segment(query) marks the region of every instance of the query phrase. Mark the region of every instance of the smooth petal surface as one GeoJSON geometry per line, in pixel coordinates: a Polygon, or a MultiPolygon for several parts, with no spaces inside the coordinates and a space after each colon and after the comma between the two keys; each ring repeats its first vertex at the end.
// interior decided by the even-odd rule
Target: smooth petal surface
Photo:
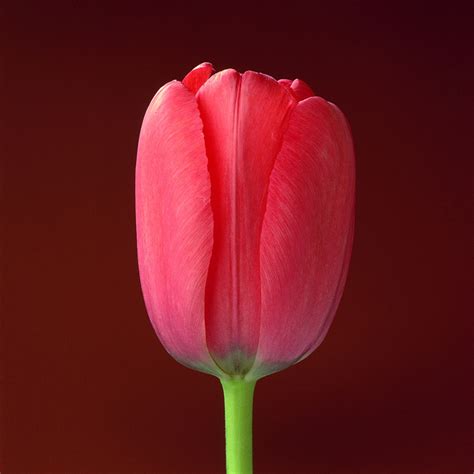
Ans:
{"type": "Polygon", "coordinates": [[[184,78],[182,82],[187,89],[196,94],[199,89],[208,79],[214,71],[212,64],[208,62],[205,62],[200,64],[191,70],[184,78]]]}
{"type": "Polygon", "coordinates": [[[293,81],[289,79],[279,79],[278,82],[280,84],[287,88],[290,88],[293,81]]]}
{"type": "Polygon", "coordinates": [[[291,91],[296,99],[299,101],[301,101],[307,98],[314,96],[314,93],[312,89],[303,81],[299,79],[295,79],[292,83],[290,87],[291,91]]]}
{"type": "Polygon", "coordinates": [[[271,175],[265,216],[262,229],[260,261],[261,275],[261,324],[258,353],[251,376],[260,376],[282,369],[310,353],[322,340],[332,320],[343,289],[351,250],[354,211],[355,167],[351,135],[345,119],[336,107],[320,98],[312,97],[299,103],[293,110],[280,152],[271,175]]]}
{"type": "Polygon", "coordinates": [[[164,86],[155,96],[146,113],[140,134],[136,172],[136,205],[138,256],[141,281],[147,310],[156,331],[168,352],[185,365],[214,373],[218,372],[206,347],[204,310],[205,286],[212,249],[213,222],[210,201],[210,182],[201,120],[194,95],[179,82],[174,81],[164,86]]]}
{"type": "Polygon", "coordinates": [[[242,75],[233,70],[225,70],[211,77],[201,88],[196,96],[203,121],[212,192],[212,205],[214,220],[214,245],[209,271],[206,292],[206,331],[208,347],[212,355],[225,370],[232,373],[244,373],[253,360],[258,345],[260,322],[260,275],[259,262],[260,236],[270,173],[281,145],[287,117],[295,102],[289,91],[268,76],[248,71],[242,75]]]}
{"type": "Polygon", "coordinates": [[[283,86],[286,87],[293,96],[297,101],[301,101],[307,98],[315,95],[312,89],[303,81],[299,79],[292,80],[286,79],[281,79],[277,81],[283,86]]]}

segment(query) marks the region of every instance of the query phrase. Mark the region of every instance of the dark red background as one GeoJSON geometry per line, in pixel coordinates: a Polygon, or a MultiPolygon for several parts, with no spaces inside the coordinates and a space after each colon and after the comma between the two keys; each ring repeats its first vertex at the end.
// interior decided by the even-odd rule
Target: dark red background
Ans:
{"type": "Polygon", "coordinates": [[[139,287],[134,234],[134,163],[140,123],[150,98],[163,83],[182,76],[195,65],[207,59],[220,68],[254,69],[279,77],[302,77],[321,95],[342,107],[352,125],[357,155],[357,223],[353,259],[345,294],[331,331],[322,346],[305,362],[259,382],[255,393],[255,473],[324,474],[347,473],[446,474],[471,473],[474,466],[471,450],[472,404],[469,278],[472,274],[470,242],[472,159],[472,35],[469,15],[455,1],[437,9],[434,3],[414,2],[406,6],[376,2],[262,4],[257,7],[235,2],[210,7],[203,4],[129,2],[129,6],[83,2],[11,2],[3,7],[2,150],[2,311],[1,315],[2,473],[219,473],[224,471],[223,403],[218,380],[181,367],[164,352],[148,321],[139,287]]]}

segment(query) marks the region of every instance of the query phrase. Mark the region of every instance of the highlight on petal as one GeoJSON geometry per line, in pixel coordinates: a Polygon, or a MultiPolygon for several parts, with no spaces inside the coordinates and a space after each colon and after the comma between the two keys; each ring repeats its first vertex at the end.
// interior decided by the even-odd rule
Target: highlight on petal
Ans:
{"type": "Polygon", "coordinates": [[[226,70],[212,76],[203,86],[196,96],[203,124],[212,190],[211,200],[214,219],[214,244],[206,288],[206,334],[208,347],[214,359],[229,373],[245,373],[253,361],[257,348],[260,324],[260,274],[259,261],[260,235],[270,174],[283,139],[289,113],[296,102],[287,89],[268,76],[249,71],[241,75],[233,70],[226,70]]]}
{"type": "Polygon", "coordinates": [[[153,325],[162,343],[171,355],[184,364],[198,369],[216,374],[220,372],[210,357],[206,344],[204,317],[205,284],[212,250],[213,232],[213,221],[210,200],[210,182],[201,120],[194,95],[178,81],[174,81],[161,88],[152,101],[145,115],[140,134],[136,172],[136,212],[139,270],[146,307],[153,325]]]}
{"type": "Polygon", "coordinates": [[[182,81],[185,87],[193,93],[196,94],[199,89],[209,78],[213,74],[214,70],[213,65],[208,62],[203,62],[190,71],[184,78],[182,81]]]}
{"type": "Polygon", "coordinates": [[[276,158],[269,185],[266,211],[262,227],[260,260],[261,280],[261,325],[258,351],[254,366],[248,376],[256,378],[281,369],[296,362],[316,348],[322,340],[332,320],[344,286],[351,249],[354,212],[355,168],[352,140],[345,118],[336,107],[318,97],[312,97],[298,103],[293,110],[280,152],[276,158]]]}

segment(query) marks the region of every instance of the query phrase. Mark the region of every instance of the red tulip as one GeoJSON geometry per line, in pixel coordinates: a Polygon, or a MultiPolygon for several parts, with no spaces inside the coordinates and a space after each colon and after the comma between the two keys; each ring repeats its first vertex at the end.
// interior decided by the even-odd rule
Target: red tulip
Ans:
{"type": "Polygon", "coordinates": [[[145,303],[154,328],[167,351],[185,365],[214,374],[224,380],[252,381],[302,360],[320,344],[327,333],[342,294],[351,253],[354,219],[355,164],[350,130],[344,116],[336,106],[317,96],[302,80],[275,80],[270,76],[250,71],[241,74],[230,68],[214,74],[211,64],[203,63],[191,71],[182,81],[172,81],[163,86],[154,97],[145,115],[140,135],[136,173],[136,209],[139,268],[145,303]]]}

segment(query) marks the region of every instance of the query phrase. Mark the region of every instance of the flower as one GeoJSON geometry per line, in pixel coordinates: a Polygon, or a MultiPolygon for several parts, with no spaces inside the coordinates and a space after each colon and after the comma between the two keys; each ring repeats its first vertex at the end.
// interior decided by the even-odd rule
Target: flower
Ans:
{"type": "Polygon", "coordinates": [[[136,209],[138,257],[142,289],[147,310],[154,328],[166,350],[181,363],[224,379],[240,378],[253,381],[304,359],[322,342],[332,321],[345,284],[353,240],[355,185],[355,163],[350,129],[341,111],[333,104],[319,97],[301,80],[276,80],[267,75],[251,71],[241,74],[231,68],[213,74],[212,64],[204,63],[196,67],[181,81],[170,81],[159,90],[147,108],[140,134],[136,172],[136,209]]]}

